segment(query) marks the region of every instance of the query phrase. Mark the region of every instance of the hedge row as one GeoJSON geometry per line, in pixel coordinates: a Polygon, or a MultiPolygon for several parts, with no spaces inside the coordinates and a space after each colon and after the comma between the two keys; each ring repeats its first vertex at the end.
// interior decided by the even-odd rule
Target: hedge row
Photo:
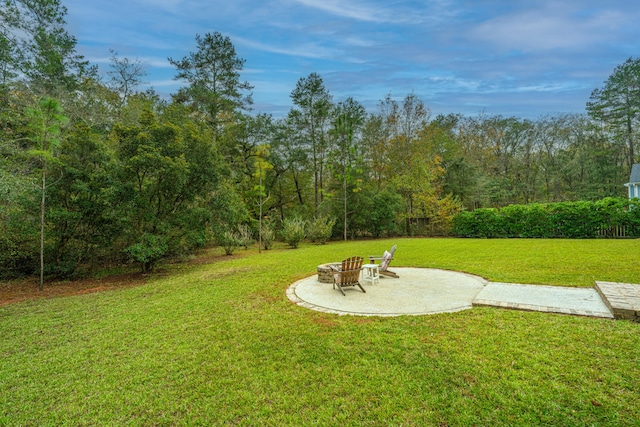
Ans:
{"type": "Polygon", "coordinates": [[[453,218],[453,234],[462,237],[506,238],[585,238],[608,237],[640,237],[640,201],[636,199],[630,200],[622,198],[607,198],[594,202],[588,201],[519,205],[511,205],[499,209],[485,208],[461,212],[453,218]]]}

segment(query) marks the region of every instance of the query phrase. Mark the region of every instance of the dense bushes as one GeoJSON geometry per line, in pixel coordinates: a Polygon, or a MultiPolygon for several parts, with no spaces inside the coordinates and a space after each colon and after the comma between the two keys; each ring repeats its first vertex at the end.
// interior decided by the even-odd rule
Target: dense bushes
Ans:
{"type": "Polygon", "coordinates": [[[284,220],[281,232],[281,238],[293,248],[297,248],[300,242],[306,237],[307,233],[306,229],[307,225],[306,221],[298,217],[293,217],[284,220]]]}
{"type": "Polygon", "coordinates": [[[596,202],[580,201],[543,204],[511,205],[500,209],[486,208],[462,212],[454,218],[453,234],[463,237],[479,237],[570,238],[621,237],[640,237],[640,201],[617,198],[606,198],[596,202]]]}
{"type": "Polygon", "coordinates": [[[312,220],[307,223],[307,235],[308,239],[312,242],[318,242],[324,245],[331,237],[333,228],[336,222],[335,218],[319,217],[312,220]]]}

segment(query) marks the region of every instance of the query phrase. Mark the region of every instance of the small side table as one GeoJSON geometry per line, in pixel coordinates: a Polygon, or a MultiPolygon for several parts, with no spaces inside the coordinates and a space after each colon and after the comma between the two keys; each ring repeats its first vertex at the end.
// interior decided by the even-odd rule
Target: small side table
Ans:
{"type": "Polygon", "coordinates": [[[362,267],[363,282],[371,281],[372,286],[376,281],[380,284],[379,266],[378,264],[364,264],[362,267]]]}

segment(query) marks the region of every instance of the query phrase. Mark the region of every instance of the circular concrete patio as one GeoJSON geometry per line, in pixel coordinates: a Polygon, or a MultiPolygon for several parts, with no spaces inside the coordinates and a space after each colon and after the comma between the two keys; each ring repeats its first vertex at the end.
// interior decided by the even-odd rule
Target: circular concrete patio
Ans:
{"type": "Polygon", "coordinates": [[[358,288],[346,288],[344,296],[330,284],[318,282],[317,274],[301,280],[288,287],[286,294],[291,301],[306,308],[329,313],[369,316],[390,316],[430,314],[461,311],[477,306],[488,306],[530,311],[537,311],[614,319],[614,315],[596,288],[577,288],[557,286],[489,282],[481,277],[459,272],[425,268],[392,268],[401,278],[382,277],[379,285],[364,284],[365,294],[358,288]]]}
{"type": "Polygon", "coordinates": [[[401,278],[393,278],[382,276],[379,284],[364,284],[365,294],[358,287],[345,288],[346,297],[330,284],[318,282],[317,274],[301,280],[290,286],[286,294],[292,302],[311,309],[328,313],[374,316],[418,315],[457,311],[470,309],[475,298],[488,282],[483,278],[463,273],[436,269],[414,268],[396,268],[393,269],[401,278]]]}

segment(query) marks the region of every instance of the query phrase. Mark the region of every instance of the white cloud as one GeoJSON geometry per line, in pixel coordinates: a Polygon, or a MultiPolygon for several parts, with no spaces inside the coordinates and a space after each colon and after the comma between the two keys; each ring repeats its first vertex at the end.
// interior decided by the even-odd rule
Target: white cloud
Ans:
{"type": "Polygon", "coordinates": [[[339,17],[352,19],[360,21],[376,23],[405,24],[418,24],[433,21],[436,15],[442,16],[449,9],[441,7],[444,4],[449,4],[449,0],[425,2],[420,9],[413,4],[403,4],[403,2],[395,2],[390,4],[387,2],[362,1],[324,0],[290,0],[296,3],[328,13],[339,17]],[[436,11],[440,13],[433,13],[436,11]]]}
{"type": "Polygon", "coordinates": [[[499,16],[481,23],[471,30],[469,34],[471,39],[482,40],[507,50],[526,51],[548,51],[556,49],[589,49],[595,44],[607,41],[616,28],[629,24],[629,17],[615,10],[604,10],[597,13],[587,14],[583,11],[579,15],[575,8],[562,3],[554,4],[541,9],[531,9],[499,16]]]}
{"type": "Polygon", "coordinates": [[[331,58],[339,54],[339,51],[321,46],[319,44],[307,42],[302,44],[297,44],[291,47],[284,47],[276,45],[273,43],[267,43],[259,42],[249,39],[243,37],[233,36],[232,39],[239,44],[253,49],[276,54],[315,59],[324,59],[331,58]]]}
{"type": "Polygon", "coordinates": [[[347,2],[339,0],[292,0],[296,2],[311,8],[318,9],[334,15],[346,18],[350,18],[363,21],[382,23],[388,21],[390,17],[385,17],[386,11],[376,8],[359,4],[353,1],[347,2]]]}
{"type": "Polygon", "coordinates": [[[165,79],[161,80],[154,80],[149,82],[148,86],[152,86],[156,88],[162,88],[160,87],[171,88],[176,88],[183,84],[184,82],[179,81],[172,79],[165,79]]]}

